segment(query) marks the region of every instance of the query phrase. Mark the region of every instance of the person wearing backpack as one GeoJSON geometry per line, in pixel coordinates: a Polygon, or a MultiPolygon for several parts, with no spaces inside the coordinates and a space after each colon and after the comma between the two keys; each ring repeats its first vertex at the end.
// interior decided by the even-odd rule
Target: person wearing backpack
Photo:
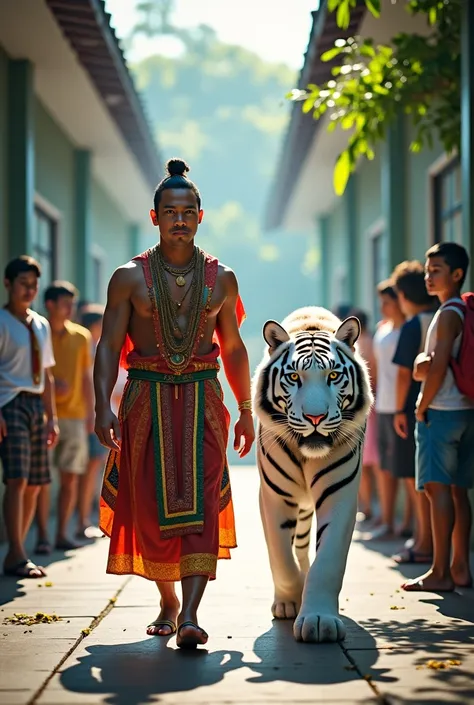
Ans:
{"type": "Polygon", "coordinates": [[[432,566],[425,574],[402,585],[406,591],[452,591],[456,586],[472,587],[472,577],[469,566],[469,544],[472,519],[468,491],[474,484],[474,463],[471,458],[474,445],[474,389],[465,386],[465,376],[469,381],[474,353],[473,338],[474,293],[461,295],[469,264],[469,257],[465,248],[452,242],[442,242],[430,248],[426,254],[425,279],[428,293],[438,296],[441,304],[428,329],[424,353],[416,359],[414,377],[423,383],[416,410],[417,425],[416,432],[417,451],[416,464],[416,482],[418,490],[424,490],[430,502],[434,549],[432,566]]]}

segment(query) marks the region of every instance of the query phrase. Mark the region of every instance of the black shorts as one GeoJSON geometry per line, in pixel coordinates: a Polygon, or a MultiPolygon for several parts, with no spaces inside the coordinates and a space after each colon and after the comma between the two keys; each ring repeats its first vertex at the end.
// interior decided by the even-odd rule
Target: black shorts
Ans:
{"type": "Polygon", "coordinates": [[[394,428],[394,414],[377,413],[378,433],[378,445],[381,469],[389,471],[394,477],[401,478],[415,478],[415,440],[414,436],[415,426],[415,419],[413,414],[407,414],[408,424],[408,439],[402,439],[396,432],[394,428]]]}
{"type": "Polygon", "coordinates": [[[41,395],[21,391],[16,397],[2,408],[2,414],[5,420],[7,434],[0,444],[0,457],[3,467],[3,481],[18,479],[27,479],[29,485],[43,485],[51,482],[48,457],[47,438],[47,432],[45,418],[45,411],[41,395]]]}

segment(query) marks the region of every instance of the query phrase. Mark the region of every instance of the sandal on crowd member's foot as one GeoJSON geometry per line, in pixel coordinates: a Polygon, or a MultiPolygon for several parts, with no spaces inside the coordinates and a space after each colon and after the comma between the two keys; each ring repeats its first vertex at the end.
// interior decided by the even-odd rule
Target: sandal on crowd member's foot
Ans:
{"type": "Polygon", "coordinates": [[[90,540],[95,539],[99,539],[104,537],[104,533],[96,526],[90,525],[76,531],[75,537],[80,540],[88,539],[90,540]]]}
{"type": "Polygon", "coordinates": [[[177,629],[175,622],[170,620],[162,619],[157,619],[151,623],[147,627],[147,634],[150,636],[159,636],[166,637],[171,636],[176,633],[177,629]],[[157,632],[149,635],[148,630],[151,628],[156,628],[160,629],[168,626],[171,630],[168,634],[160,634],[157,632]]]}
{"type": "Polygon", "coordinates": [[[12,566],[4,566],[3,570],[4,576],[28,579],[40,579],[46,576],[44,569],[28,559],[25,559],[12,566]]]}
{"type": "Polygon", "coordinates": [[[52,552],[53,548],[51,544],[48,540],[38,540],[34,551],[35,555],[50,555],[52,552]]]}
{"type": "Polygon", "coordinates": [[[55,545],[55,549],[57,550],[64,551],[73,550],[77,549],[81,547],[80,544],[78,544],[74,542],[67,539],[62,539],[64,540],[58,540],[55,545]]]}
{"type": "Polygon", "coordinates": [[[179,625],[177,632],[177,647],[185,649],[195,649],[199,645],[206,645],[208,638],[208,634],[200,627],[192,621],[186,621],[179,625]],[[181,631],[187,627],[192,628],[201,634],[204,639],[201,641],[198,634],[182,636],[181,631]]]}
{"type": "Polygon", "coordinates": [[[392,555],[391,557],[398,565],[407,564],[427,564],[431,565],[433,561],[433,557],[432,553],[427,554],[415,551],[413,548],[408,548],[405,550],[401,551],[397,554],[392,555]]]}

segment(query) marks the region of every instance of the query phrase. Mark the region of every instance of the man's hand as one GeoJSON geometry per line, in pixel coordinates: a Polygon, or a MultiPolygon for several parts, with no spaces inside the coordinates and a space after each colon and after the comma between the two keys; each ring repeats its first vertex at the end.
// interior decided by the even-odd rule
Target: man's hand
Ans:
{"type": "Polygon", "coordinates": [[[1,412],[0,410],[0,444],[7,435],[7,429],[6,422],[1,412]]]}
{"type": "Polygon", "coordinates": [[[403,439],[408,439],[408,422],[406,413],[402,412],[399,412],[394,415],[394,420],[393,424],[397,435],[403,439]]]}
{"type": "Polygon", "coordinates": [[[47,436],[47,445],[49,449],[53,449],[57,445],[59,438],[60,432],[58,424],[56,419],[48,419],[46,424],[47,436]]]}
{"type": "Polygon", "coordinates": [[[240,417],[235,426],[234,448],[238,453],[240,458],[244,457],[250,450],[255,439],[255,433],[253,420],[251,411],[247,410],[243,410],[240,415],[240,417]]]}
{"type": "Polygon", "coordinates": [[[426,416],[427,410],[420,406],[417,406],[415,414],[416,418],[417,421],[421,423],[426,423],[426,416]]]}
{"type": "Polygon", "coordinates": [[[95,424],[95,432],[101,444],[111,450],[120,450],[120,444],[121,438],[119,421],[117,417],[110,408],[104,411],[99,411],[96,413],[95,424]]]}

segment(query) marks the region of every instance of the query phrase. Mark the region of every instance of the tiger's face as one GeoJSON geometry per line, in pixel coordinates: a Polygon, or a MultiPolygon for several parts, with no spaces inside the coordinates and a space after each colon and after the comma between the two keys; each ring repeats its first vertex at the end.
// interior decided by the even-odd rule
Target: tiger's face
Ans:
{"type": "Polygon", "coordinates": [[[372,401],[365,363],[355,354],[354,345],[360,333],[360,325],[357,319],[351,318],[345,321],[334,331],[307,328],[290,334],[279,324],[270,320],[264,327],[264,336],[269,346],[268,354],[257,371],[254,381],[254,408],[263,428],[269,427],[287,443],[298,447],[302,455],[309,458],[325,457],[335,447],[347,443],[353,445],[362,439],[367,414],[372,401]]]}

